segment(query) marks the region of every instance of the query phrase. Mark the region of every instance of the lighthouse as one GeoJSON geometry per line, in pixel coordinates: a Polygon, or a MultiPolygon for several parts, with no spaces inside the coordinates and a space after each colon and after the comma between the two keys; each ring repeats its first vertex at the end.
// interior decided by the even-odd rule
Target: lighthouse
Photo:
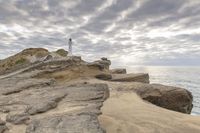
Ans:
{"type": "Polygon", "coordinates": [[[68,47],[69,56],[72,56],[72,39],[70,37],[68,43],[69,49],[68,47]]]}

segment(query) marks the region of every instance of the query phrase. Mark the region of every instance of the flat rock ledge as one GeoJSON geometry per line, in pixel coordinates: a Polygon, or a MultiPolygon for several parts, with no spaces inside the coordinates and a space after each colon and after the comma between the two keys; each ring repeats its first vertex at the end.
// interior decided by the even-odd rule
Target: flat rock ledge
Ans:
{"type": "Polygon", "coordinates": [[[111,81],[124,82],[136,82],[149,83],[150,82],[149,79],[149,75],[147,74],[140,73],[142,74],[138,73],[140,74],[112,74],[112,78],[111,81]]]}
{"type": "Polygon", "coordinates": [[[112,69],[110,70],[112,74],[127,74],[127,72],[125,68],[115,68],[117,69],[112,69]]]}

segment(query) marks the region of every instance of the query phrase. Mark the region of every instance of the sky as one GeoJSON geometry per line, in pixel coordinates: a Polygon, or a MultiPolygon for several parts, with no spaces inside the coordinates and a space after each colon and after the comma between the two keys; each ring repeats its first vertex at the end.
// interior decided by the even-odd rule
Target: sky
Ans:
{"type": "Polygon", "coordinates": [[[70,36],[73,40],[73,54],[82,56],[83,59],[91,61],[98,59],[102,57],[106,57],[111,60],[113,66],[152,65],[200,65],[200,0],[0,0],[0,59],[2,59],[19,52],[26,48],[35,47],[42,47],[53,51],[60,48],[68,49],[67,43],[70,36]]]}

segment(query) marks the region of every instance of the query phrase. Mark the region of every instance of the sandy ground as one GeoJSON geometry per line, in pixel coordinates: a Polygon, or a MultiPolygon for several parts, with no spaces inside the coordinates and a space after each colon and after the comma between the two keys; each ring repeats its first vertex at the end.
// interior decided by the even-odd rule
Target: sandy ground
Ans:
{"type": "Polygon", "coordinates": [[[172,111],[161,108],[143,101],[141,98],[134,93],[128,92],[123,92],[111,91],[111,95],[109,99],[108,100],[104,102],[104,106],[102,108],[103,115],[99,116],[99,120],[102,126],[106,129],[107,133],[200,133],[200,117],[198,116],[193,116],[172,111]]]}

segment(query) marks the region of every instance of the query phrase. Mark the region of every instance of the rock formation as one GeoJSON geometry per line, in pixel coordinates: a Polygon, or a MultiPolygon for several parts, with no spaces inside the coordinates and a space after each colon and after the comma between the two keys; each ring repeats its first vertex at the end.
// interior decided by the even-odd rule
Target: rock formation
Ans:
{"type": "Polygon", "coordinates": [[[193,100],[192,94],[188,91],[182,88],[177,87],[167,86],[159,84],[150,84],[136,83],[132,83],[127,86],[128,85],[119,85],[116,89],[119,91],[133,91],[137,93],[142,99],[160,107],[179,112],[190,114],[193,106],[192,102],[193,100]]]}
{"type": "Polygon", "coordinates": [[[117,69],[111,69],[111,73],[114,74],[126,74],[127,73],[125,68],[120,68],[122,69],[119,68],[115,68],[117,69]]]}
{"type": "Polygon", "coordinates": [[[150,84],[152,85],[146,84],[139,84],[141,85],[137,85],[137,87],[135,90],[138,95],[142,97],[141,98],[154,104],[161,107],[172,110],[184,113],[186,113],[190,114],[192,110],[193,105],[192,104],[193,99],[192,94],[188,91],[182,88],[167,86],[162,85],[158,84],[150,84]]]}
{"type": "Polygon", "coordinates": [[[112,78],[111,81],[126,82],[138,82],[149,83],[150,82],[149,79],[149,75],[147,74],[112,74],[112,78]]]}
{"type": "MultiPolygon", "coordinates": [[[[124,74],[125,70],[115,70],[115,72],[110,70],[111,61],[106,58],[89,63],[82,60],[81,57],[76,56],[68,57],[66,51],[62,50],[54,52],[50,52],[44,49],[27,49],[16,55],[8,58],[0,62],[0,121],[0,133],[57,133],[55,132],[63,133],[67,132],[72,133],[101,133],[110,132],[99,123],[99,115],[107,113],[101,110],[104,101],[108,100],[111,92],[111,99],[114,92],[121,94],[125,92],[132,94],[138,94],[143,99],[149,102],[160,107],[184,113],[190,113],[192,108],[192,94],[185,89],[154,84],[149,84],[149,74],[124,74]],[[14,65],[8,66],[9,62],[16,62],[20,56],[27,60],[20,65],[14,65]]],[[[144,103],[142,99],[140,103],[144,103]]],[[[128,115],[125,111],[124,114],[128,115]]]]}

